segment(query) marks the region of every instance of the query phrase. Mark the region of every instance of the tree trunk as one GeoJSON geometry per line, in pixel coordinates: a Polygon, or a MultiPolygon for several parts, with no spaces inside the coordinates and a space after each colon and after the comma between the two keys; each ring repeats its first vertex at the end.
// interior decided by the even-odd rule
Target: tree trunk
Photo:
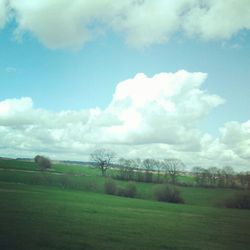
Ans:
{"type": "Polygon", "coordinates": [[[101,168],[102,172],[102,176],[106,176],[106,169],[103,167],[101,168]]]}

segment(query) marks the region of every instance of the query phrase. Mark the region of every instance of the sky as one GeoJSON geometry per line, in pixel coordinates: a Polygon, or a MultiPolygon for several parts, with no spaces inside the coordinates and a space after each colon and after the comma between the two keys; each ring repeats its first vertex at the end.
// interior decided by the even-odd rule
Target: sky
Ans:
{"type": "Polygon", "coordinates": [[[18,0],[0,0],[0,157],[33,157],[37,154],[44,154],[52,159],[75,160],[89,160],[89,154],[98,148],[106,148],[115,151],[118,157],[133,158],[179,158],[189,167],[197,166],[210,167],[232,166],[237,170],[250,170],[250,15],[250,0],[168,0],[94,0],[90,1],[84,0],[36,0],[32,1],[18,0]]]}

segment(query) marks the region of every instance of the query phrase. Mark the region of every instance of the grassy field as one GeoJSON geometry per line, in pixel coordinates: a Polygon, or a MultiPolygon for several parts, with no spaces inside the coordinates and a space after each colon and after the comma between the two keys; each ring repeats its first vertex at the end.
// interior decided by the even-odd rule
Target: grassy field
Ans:
{"type": "MultiPolygon", "coordinates": [[[[0,160],[0,166],[4,166],[0,171],[0,181],[7,182],[50,186],[59,187],[65,189],[74,189],[86,191],[91,191],[99,193],[103,193],[104,192],[103,188],[105,180],[100,175],[100,171],[92,168],[76,165],[53,164],[53,169],[47,172],[43,172],[39,171],[34,163],[30,162],[21,162],[13,160],[7,161],[0,160]]],[[[215,188],[180,187],[179,188],[186,204],[204,206],[214,206],[218,204],[218,202],[224,199],[242,191],[229,189],[215,188]]],[[[137,198],[152,200],[154,199],[154,191],[157,185],[150,183],[137,183],[137,198]]],[[[121,181],[116,180],[116,185],[122,187],[128,183],[125,181],[121,181]]]]}
{"type": "MultiPolygon", "coordinates": [[[[144,199],[133,199],[107,195],[103,193],[104,178],[100,177],[97,170],[80,166],[71,166],[58,164],[48,173],[42,173],[36,170],[35,166],[32,162],[1,161],[0,184],[0,249],[146,249],[250,249],[250,210],[227,209],[216,206],[217,201],[236,192],[243,192],[226,189],[208,189],[189,187],[179,187],[186,203],[181,205],[153,201],[154,184],[137,183],[138,197],[144,199]],[[64,181],[68,185],[63,185],[64,181]]],[[[125,185],[125,182],[117,181],[117,185],[125,185]]]]}

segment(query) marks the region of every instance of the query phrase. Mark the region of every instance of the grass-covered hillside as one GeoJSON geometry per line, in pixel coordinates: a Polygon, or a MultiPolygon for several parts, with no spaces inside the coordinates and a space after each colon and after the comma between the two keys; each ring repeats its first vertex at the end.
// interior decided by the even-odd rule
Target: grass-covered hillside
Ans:
{"type": "MultiPolygon", "coordinates": [[[[105,178],[101,176],[98,170],[84,166],[55,164],[51,170],[45,172],[39,171],[34,163],[14,160],[0,160],[0,249],[249,249],[250,241],[250,210],[230,209],[221,206],[221,201],[237,193],[242,193],[246,191],[229,189],[186,187],[179,187],[180,193],[184,200],[185,204],[175,204],[155,201],[154,193],[157,184],[147,183],[136,183],[137,193],[134,199],[104,194],[104,188],[105,178]]],[[[124,181],[114,181],[118,187],[123,187],[128,184],[124,181]]]]}

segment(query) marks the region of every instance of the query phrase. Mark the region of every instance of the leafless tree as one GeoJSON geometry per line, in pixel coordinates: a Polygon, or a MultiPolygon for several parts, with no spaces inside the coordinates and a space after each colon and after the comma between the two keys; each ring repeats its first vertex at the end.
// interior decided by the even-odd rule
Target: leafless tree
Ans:
{"type": "Polygon", "coordinates": [[[237,174],[237,178],[241,186],[242,187],[246,189],[250,189],[250,171],[246,172],[242,172],[237,174]]]}
{"type": "Polygon", "coordinates": [[[148,171],[152,171],[154,168],[156,164],[156,161],[153,159],[148,159],[150,158],[143,160],[143,165],[145,170],[148,171]]]}
{"type": "Polygon", "coordinates": [[[146,179],[144,177],[143,167],[144,169],[143,165],[143,161],[139,158],[134,159],[132,160],[132,164],[135,170],[135,177],[137,181],[142,182],[146,179]]]}
{"type": "Polygon", "coordinates": [[[208,171],[202,167],[198,166],[196,166],[192,168],[192,174],[194,175],[196,183],[199,186],[203,186],[207,183],[208,179],[208,171]]]}
{"type": "Polygon", "coordinates": [[[143,165],[146,173],[146,177],[145,181],[148,182],[152,182],[152,176],[153,178],[152,170],[154,170],[156,163],[157,162],[153,159],[146,159],[144,160],[143,161],[143,165]]]}
{"type": "Polygon", "coordinates": [[[111,165],[115,157],[115,153],[113,151],[103,148],[95,150],[90,156],[90,160],[101,170],[103,176],[106,176],[106,172],[107,170],[111,165]]]}
{"type": "Polygon", "coordinates": [[[117,161],[119,162],[120,174],[120,178],[128,180],[132,180],[133,178],[134,173],[134,169],[133,160],[129,159],[121,158],[117,161]]]}
{"type": "Polygon", "coordinates": [[[157,181],[159,184],[160,180],[160,173],[162,169],[162,162],[159,160],[155,160],[155,168],[157,171],[157,181]]]}
{"type": "Polygon", "coordinates": [[[219,180],[220,172],[220,170],[216,167],[211,167],[206,170],[208,170],[208,174],[210,183],[210,185],[214,186],[216,185],[218,180],[219,180]]]}
{"type": "Polygon", "coordinates": [[[140,158],[136,158],[132,160],[133,162],[134,167],[137,169],[141,169],[142,161],[140,158]]]}
{"type": "Polygon", "coordinates": [[[162,163],[162,165],[166,172],[170,177],[173,184],[176,184],[176,179],[178,175],[185,167],[184,163],[180,160],[175,158],[171,158],[167,159],[164,159],[162,163]]]}
{"type": "Polygon", "coordinates": [[[222,169],[221,173],[223,180],[224,178],[225,184],[228,187],[232,187],[234,183],[234,177],[235,173],[233,168],[230,166],[224,166],[222,169]]]}

